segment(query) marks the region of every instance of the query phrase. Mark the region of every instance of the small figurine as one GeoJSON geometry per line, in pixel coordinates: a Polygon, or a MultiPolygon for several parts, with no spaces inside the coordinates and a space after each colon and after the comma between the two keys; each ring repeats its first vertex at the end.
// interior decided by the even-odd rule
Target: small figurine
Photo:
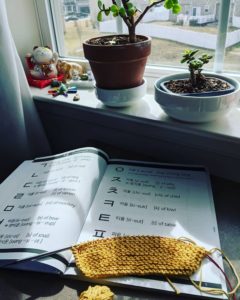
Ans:
{"type": "Polygon", "coordinates": [[[51,81],[51,85],[50,83],[51,87],[55,88],[53,87],[59,87],[61,85],[61,81],[57,80],[58,79],[54,79],[51,81]]]}
{"type": "Polygon", "coordinates": [[[57,64],[57,69],[59,73],[64,75],[63,83],[64,81],[65,83],[69,80],[72,80],[77,81],[83,73],[83,68],[80,64],[72,62],[68,62],[60,60],[59,60],[57,64]]]}
{"type": "Polygon", "coordinates": [[[68,92],[67,94],[68,89],[66,85],[62,83],[61,83],[58,89],[56,89],[56,91],[52,93],[53,97],[55,97],[59,95],[64,95],[66,97],[68,96],[68,92]]]}
{"type": "Polygon", "coordinates": [[[77,93],[77,87],[75,86],[72,86],[68,87],[68,88],[67,92],[70,93],[77,93]]]}
{"type": "Polygon", "coordinates": [[[72,69],[71,74],[71,79],[74,81],[76,81],[80,79],[80,74],[78,70],[74,69],[72,69]]]}
{"type": "Polygon", "coordinates": [[[49,90],[48,91],[49,94],[52,94],[53,97],[55,97],[59,95],[63,95],[67,97],[69,95],[67,94],[72,94],[72,93],[76,94],[77,92],[77,88],[76,86],[72,86],[68,87],[68,86],[62,83],[61,82],[59,87],[56,86],[49,90]]]}
{"type": "Polygon", "coordinates": [[[79,101],[80,99],[80,95],[77,93],[76,93],[73,98],[73,101],[79,101]]]}
{"type": "Polygon", "coordinates": [[[56,78],[58,74],[57,65],[58,57],[58,53],[54,52],[48,47],[35,46],[33,49],[32,54],[28,54],[26,57],[27,63],[28,65],[31,78],[36,79],[47,79],[56,78]]]}
{"type": "Polygon", "coordinates": [[[86,81],[89,80],[89,77],[87,73],[83,73],[80,78],[82,81],[86,81]]]}

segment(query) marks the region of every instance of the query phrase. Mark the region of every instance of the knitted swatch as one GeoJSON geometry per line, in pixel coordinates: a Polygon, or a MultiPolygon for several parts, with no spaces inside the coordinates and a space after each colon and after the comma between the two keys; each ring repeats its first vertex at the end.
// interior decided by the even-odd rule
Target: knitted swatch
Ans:
{"type": "Polygon", "coordinates": [[[203,259],[209,252],[203,248],[190,243],[172,238],[153,236],[126,236],[122,237],[117,237],[100,239],[76,245],[71,248],[74,256],[77,267],[83,272],[85,276],[92,278],[97,278],[112,277],[130,275],[153,275],[176,276],[189,276],[198,270],[203,259]]]}

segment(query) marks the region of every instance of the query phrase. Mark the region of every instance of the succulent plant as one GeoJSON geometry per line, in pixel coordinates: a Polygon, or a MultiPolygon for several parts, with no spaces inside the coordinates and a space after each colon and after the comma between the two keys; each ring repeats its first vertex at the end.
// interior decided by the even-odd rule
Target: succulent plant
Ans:
{"type": "Polygon", "coordinates": [[[200,51],[197,49],[185,49],[183,53],[183,56],[181,60],[181,63],[186,63],[188,64],[188,68],[190,72],[190,78],[192,86],[195,87],[202,82],[205,78],[203,74],[202,75],[203,66],[209,62],[209,60],[214,56],[209,55],[205,53],[200,56],[196,58],[195,55],[200,51]]]}

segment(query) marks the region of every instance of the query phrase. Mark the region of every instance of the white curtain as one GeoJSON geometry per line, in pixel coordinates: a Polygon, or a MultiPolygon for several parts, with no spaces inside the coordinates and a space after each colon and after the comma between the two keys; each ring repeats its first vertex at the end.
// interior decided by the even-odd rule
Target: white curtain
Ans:
{"type": "Polygon", "coordinates": [[[50,150],[49,145],[33,102],[22,64],[18,55],[10,30],[8,22],[6,9],[5,0],[0,0],[0,182],[8,175],[25,159],[31,159],[35,157],[50,154],[50,150]]]}

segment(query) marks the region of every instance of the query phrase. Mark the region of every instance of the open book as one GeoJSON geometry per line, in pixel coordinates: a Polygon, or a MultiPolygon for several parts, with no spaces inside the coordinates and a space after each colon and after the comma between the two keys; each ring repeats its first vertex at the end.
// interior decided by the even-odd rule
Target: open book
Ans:
{"type": "MultiPolygon", "coordinates": [[[[208,250],[215,247],[220,248],[219,237],[211,188],[208,172],[204,167],[164,164],[150,162],[110,159],[106,153],[98,149],[89,147],[67,152],[53,156],[38,158],[32,161],[24,161],[0,186],[0,266],[17,259],[21,259],[48,251],[60,249],[86,241],[111,237],[130,235],[157,235],[165,237],[186,237],[208,250]]],[[[69,249],[38,261],[36,260],[10,266],[9,268],[56,273],[84,278],[75,267],[73,257],[69,249]]],[[[174,292],[171,286],[161,276],[111,278],[107,282],[123,286],[137,287],[174,292]]],[[[199,271],[191,277],[197,282],[202,281],[202,286],[226,289],[225,280],[219,270],[210,262],[206,260],[199,271]]],[[[198,291],[189,280],[182,278],[172,278],[174,285],[184,294],[190,294],[207,297],[208,295],[198,291]]],[[[222,261],[220,255],[214,258],[222,267],[222,261]]],[[[225,296],[215,296],[219,299],[225,299],[225,296]]]]}

